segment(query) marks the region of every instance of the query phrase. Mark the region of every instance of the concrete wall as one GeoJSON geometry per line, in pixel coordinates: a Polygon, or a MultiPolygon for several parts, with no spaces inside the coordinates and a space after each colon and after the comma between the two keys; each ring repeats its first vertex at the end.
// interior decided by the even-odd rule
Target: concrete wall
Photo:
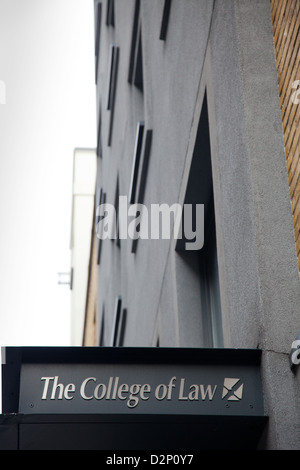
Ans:
{"type": "MultiPolygon", "coordinates": [[[[300,303],[299,281],[287,174],[286,170],[271,18],[270,2],[266,0],[188,0],[173,0],[171,8],[166,41],[158,40],[164,3],[160,0],[141,1],[144,88],[143,93],[127,81],[134,6],[134,0],[115,1],[115,26],[106,26],[103,19],[101,30],[97,106],[101,106],[101,138],[103,143],[102,156],[98,158],[98,185],[107,193],[107,202],[114,204],[118,179],[120,195],[128,195],[137,121],[145,120],[145,128],[153,131],[152,143],[143,204],[183,202],[204,94],[207,93],[214,192],[224,345],[231,348],[260,348],[264,351],[262,367],[266,412],[269,416],[269,428],[261,447],[271,449],[300,449],[299,420],[299,376],[290,372],[288,354],[299,327],[298,311],[300,303]],[[111,112],[106,109],[107,71],[109,47],[112,42],[119,46],[119,64],[111,147],[106,145],[111,112]]],[[[138,240],[136,253],[131,252],[132,240],[121,240],[118,247],[115,241],[102,241],[98,280],[98,309],[100,316],[105,312],[105,344],[110,345],[115,298],[122,295],[122,305],[128,310],[124,342],[125,346],[155,346],[184,347],[203,347],[205,338],[201,313],[201,302],[197,274],[188,260],[176,253],[174,240],[138,240]]]]}

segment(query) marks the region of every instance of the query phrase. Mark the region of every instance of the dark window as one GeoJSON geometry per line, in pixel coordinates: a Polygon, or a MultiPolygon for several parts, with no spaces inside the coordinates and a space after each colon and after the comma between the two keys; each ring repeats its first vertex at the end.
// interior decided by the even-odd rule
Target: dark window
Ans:
{"type": "Polygon", "coordinates": [[[113,321],[112,329],[111,346],[123,346],[124,340],[125,328],[126,324],[127,310],[123,308],[122,307],[122,300],[121,296],[116,297],[115,307],[113,321]]]}
{"type": "Polygon", "coordinates": [[[129,191],[129,203],[134,204],[136,200],[136,196],[138,176],[139,170],[140,160],[142,148],[143,138],[144,126],[144,122],[140,121],[137,126],[135,145],[134,150],[132,170],[130,186],[129,191]]]}
{"type": "Polygon", "coordinates": [[[97,216],[98,208],[103,202],[104,195],[103,190],[103,188],[102,187],[97,190],[97,194],[95,196],[95,232],[97,232],[97,225],[100,220],[100,216],[98,214],[97,216]]]}
{"type": "Polygon", "coordinates": [[[143,203],[147,177],[149,161],[151,149],[152,139],[152,131],[151,129],[147,129],[144,138],[143,154],[143,158],[141,162],[141,170],[139,182],[137,190],[137,203],[143,204],[141,203],[143,203]]]}
{"type": "MultiPolygon", "coordinates": [[[[147,178],[148,168],[151,150],[152,138],[152,130],[148,129],[144,135],[143,144],[142,159],[140,162],[140,167],[136,189],[136,200],[135,202],[139,204],[143,204],[147,178]]],[[[135,253],[137,247],[138,237],[132,241],[132,245],[131,252],[135,253]]]]}
{"type": "MultiPolygon", "coordinates": [[[[97,264],[100,265],[101,254],[102,240],[101,238],[102,234],[97,232],[98,242],[98,247],[97,264]]],[[[97,210],[99,205],[107,203],[106,202],[106,193],[101,189],[99,193],[98,206],[97,206],[96,210],[96,214],[97,214],[97,210]]],[[[97,227],[101,217],[96,215],[96,232],[98,230],[97,227]]]]}
{"type": "Polygon", "coordinates": [[[100,102],[99,111],[98,123],[97,140],[97,155],[98,157],[102,157],[102,138],[101,134],[102,120],[101,108],[101,104],[100,102]]]}
{"type": "Polygon", "coordinates": [[[109,126],[108,141],[107,145],[109,146],[111,145],[114,114],[115,101],[117,81],[118,69],[119,51],[119,47],[112,44],[110,47],[109,71],[108,81],[107,98],[107,108],[110,112],[110,119],[109,126]]]}
{"type": "Polygon", "coordinates": [[[199,257],[200,288],[203,317],[203,324],[208,346],[222,347],[223,345],[221,322],[221,308],[219,284],[218,262],[217,255],[216,237],[214,209],[211,214],[211,219],[206,221],[208,227],[204,249],[200,250],[199,257]]]}
{"type": "Polygon", "coordinates": [[[129,83],[132,83],[133,72],[134,68],[135,56],[136,45],[138,32],[140,8],[140,0],[136,0],[135,5],[134,16],[132,32],[131,45],[130,53],[129,68],[128,79],[129,83]]]}
{"type": "Polygon", "coordinates": [[[142,30],[140,26],[139,30],[136,54],[134,71],[134,75],[133,82],[136,87],[142,91],[143,91],[143,65],[142,44],[142,30]]]}
{"type": "Polygon", "coordinates": [[[105,309],[103,305],[102,313],[101,324],[99,338],[99,346],[105,346],[105,309]]]}
{"type": "Polygon", "coordinates": [[[102,4],[100,3],[99,2],[97,6],[95,32],[96,30],[95,39],[95,81],[97,84],[98,76],[98,67],[99,63],[100,47],[100,38],[101,30],[102,10],[102,4]]]}
{"type": "Polygon", "coordinates": [[[171,6],[172,0],[165,0],[162,18],[160,34],[160,40],[165,40],[166,38],[169,20],[171,6]]]}
{"type": "Polygon", "coordinates": [[[72,266],[70,276],[70,290],[74,289],[73,288],[73,279],[74,273],[74,269],[72,266]]]}
{"type": "Polygon", "coordinates": [[[117,75],[118,52],[118,47],[117,47],[113,44],[110,45],[109,61],[109,65],[108,69],[109,73],[108,79],[107,98],[107,110],[112,110],[114,102],[116,81],[117,75]]]}
{"type": "Polygon", "coordinates": [[[114,27],[115,25],[115,7],[114,0],[107,0],[106,20],[106,25],[114,27]]]}
{"type": "Polygon", "coordinates": [[[117,177],[117,180],[115,194],[115,205],[114,203],[116,217],[115,220],[116,224],[115,231],[116,239],[115,237],[116,244],[119,248],[120,247],[119,228],[119,177],[117,177]]]}
{"type": "Polygon", "coordinates": [[[205,340],[205,347],[223,347],[220,295],[216,235],[214,201],[210,146],[209,125],[207,103],[207,99],[205,95],[194,149],[184,204],[191,204],[194,208],[196,204],[204,204],[204,245],[199,251],[185,251],[185,244],[186,240],[183,238],[177,242],[177,251],[184,259],[194,273],[196,272],[199,278],[199,284],[201,304],[198,309],[201,310],[203,331],[205,340]]]}
{"type": "Polygon", "coordinates": [[[137,88],[143,91],[143,62],[142,39],[142,32],[140,14],[140,0],[136,0],[134,14],[132,33],[131,46],[130,52],[129,67],[128,80],[130,84],[134,84],[137,88]]]}

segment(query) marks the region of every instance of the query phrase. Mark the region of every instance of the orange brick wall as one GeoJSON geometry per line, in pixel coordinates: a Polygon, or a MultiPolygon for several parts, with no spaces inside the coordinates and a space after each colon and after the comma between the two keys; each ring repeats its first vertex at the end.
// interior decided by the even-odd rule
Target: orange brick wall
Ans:
{"type": "Polygon", "coordinates": [[[285,148],[286,160],[289,181],[292,211],[294,224],[296,248],[298,259],[298,266],[300,271],[300,159],[299,155],[300,135],[300,127],[299,123],[300,109],[300,103],[296,104],[300,97],[300,93],[296,93],[300,88],[298,84],[297,89],[293,89],[292,86],[296,80],[300,80],[300,0],[271,0],[271,9],[276,60],[278,75],[278,82],[285,148]]]}

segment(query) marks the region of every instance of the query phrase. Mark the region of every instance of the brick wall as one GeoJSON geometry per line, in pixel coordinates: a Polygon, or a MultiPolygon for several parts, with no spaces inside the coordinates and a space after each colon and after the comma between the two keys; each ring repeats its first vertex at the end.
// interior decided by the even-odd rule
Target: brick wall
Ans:
{"type": "Polygon", "coordinates": [[[295,234],[295,238],[298,261],[298,266],[300,271],[300,159],[299,155],[300,135],[299,117],[300,115],[300,103],[298,103],[300,96],[297,92],[300,88],[300,83],[296,89],[292,88],[295,81],[300,80],[300,0],[271,0],[271,8],[278,78],[279,92],[283,127],[286,161],[289,180],[291,200],[295,234]]]}

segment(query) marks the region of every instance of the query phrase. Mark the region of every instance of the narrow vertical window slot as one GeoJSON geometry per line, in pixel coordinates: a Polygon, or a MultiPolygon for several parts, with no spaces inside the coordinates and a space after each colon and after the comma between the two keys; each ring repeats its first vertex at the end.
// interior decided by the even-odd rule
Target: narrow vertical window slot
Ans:
{"type": "Polygon", "coordinates": [[[130,52],[129,63],[128,82],[134,85],[141,91],[143,91],[143,59],[142,36],[142,31],[140,13],[140,0],[136,0],[132,32],[131,47],[130,52]]]}
{"type": "Polygon", "coordinates": [[[119,295],[116,299],[115,304],[113,321],[112,328],[111,346],[114,347],[123,345],[124,339],[126,321],[127,313],[127,309],[122,308],[122,297],[119,295]]]}
{"type": "Polygon", "coordinates": [[[132,32],[131,46],[130,53],[129,67],[128,78],[128,82],[132,84],[133,82],[133,77],[135,58],[135,54],[136,46],[138,31],[139,20],[140,10],[140,0],[136,0],[135,5],[134,16],[132,32]]]}
{"type": "MultiPolygon", "coordinates": [[[[204,246],[200,249],[186,249],[188,239],[184,236],[177,241],[176,251],[184,263],[180,263],[182,271],[181,278],[191,288],[191,292],[186,292],[181,298],[181,305],[187,312],[190,307],[190,298],[194,298],[194,304],[190,312],[191,316],[196,309],[199,313],[199,333],[201,337],[202,347],[223,347],[222,319],[220,295],[215,217],[213,184],[211,158],[207,98],[205,93],[195,142],[185,197],[184,205],[191,205],[195,214],[196,204],[204,204],[204,227],[196,227],[197,232],[199,237],[199,230],[204,230],[204,246]]],[[[182,222],[184,235],[186,221],[184,216],[182,222]]],[[[195,228],[187,227],[191,233],[195,228]]]]}
{"type": "Polygon", "coordinates": [[[107,102],[107,108],[110,112],[109,128],[108,135],[108,140],[107,145],[111,146],[114,115],[115,102],[117,82],[118,69],[119,51],[119,47],[111,44],[110,51],[109,77],[108,81],[107,102]]]}
{"type": "Polygon", "coordinates": [[[97,136],[97,157],[102,157],[102,134],[101,136],[102,128],[102,117],[101,108],[101,104],[100,102],[99,109],[98,125],[97,136]]]}
{"type": "Polygon", "coordinates": [[[116,226],[114,227],[115,233],[115,241],[117,246],[120,247],[119,228],[119,177],[117,176],[116,190],[115,193],[115,205],[114,203],[116,217],[115,220],[115,222],[116,226]]]}
{"type": "Polygon", "coordinates": [[[106,25],[114,27],[115,25],[115,7],[114,0],[107,0],[106,20],[106,25]]]}
{"type": "Polygon", "coordinates": [[[96,20],[96,24],[95,45],[95,82],[97,85],[98,79],[98,69],[99,65],[100,47],[101,28],[102,14],[102,4],[98,3],[97,7],[96,20]]]}
{"type": "MultiPolygon", "coordinates": [[[[97,229],[98,245],[97,265],[100,265],[101,256],[102,238],[102,233],[98,233],[99,231],[98,227],[97,229]]],[[[99,206],[106,203],[106,193],[101,190],[99,206]]],[[[97,227],[101,219],[98,216],[97,225],[97,227]]]]}
{"type": "Polygon", "coordinates": [[[102,313],[101,324],[99,336],[99,346],[101,347],[105,346],[105,309],[103,305],[102,313]]]}
{"type": "MultiPolygon", "coordinates": [[[[136,190],[137,197],[135,201],[139,204],[143,204],[146,185],[148,170],[149,163],[151,151],[152,139],[152,130],[148,129],[144,137],[143,152],[143,158],[139,166],[141,167],[140,170],[138,179],[139,179],[136,190]]],[[[135,253],[137,248],[138,238],[134,238],[132,242],[131,253],[135,253]]]]}
{"type": "Polygon", "coordinates": [[[129,192],[129,204],[134,204],[136,200],[136,196],[138,176],[140,161],[142,146],[143,140],[144,126],[144,122],[140,121],[137,126],[135,145],[134,150],[132,170],[130,185],[129,192]]]}
{"type": "Polygon", "coordinates": [[[118,47],[117,47],[113,44],[110,45],[109,60],[109,64],[108,68],[109,72],[108,78],[107,97],[107,104],[106,109],[111,111],[113,104],[115,87],[116,73],[117,58],[118,52],[118,47]]]}
{"type": "Polygon", "coordinates": [[[162,18],[160,34],[159,39],[162,40],[166,40],[168,26],[170,13],[171,6],[172,0],[165,0],[162,18]]]}
{"type": "Polygon", "coordinates": [[[134,85],[141,91],[143,91],[143,67],[142,46],[142,30],[140,25],[138,36],[138,39],[136,47],[135,67],[134,68],[134,85]]]}

